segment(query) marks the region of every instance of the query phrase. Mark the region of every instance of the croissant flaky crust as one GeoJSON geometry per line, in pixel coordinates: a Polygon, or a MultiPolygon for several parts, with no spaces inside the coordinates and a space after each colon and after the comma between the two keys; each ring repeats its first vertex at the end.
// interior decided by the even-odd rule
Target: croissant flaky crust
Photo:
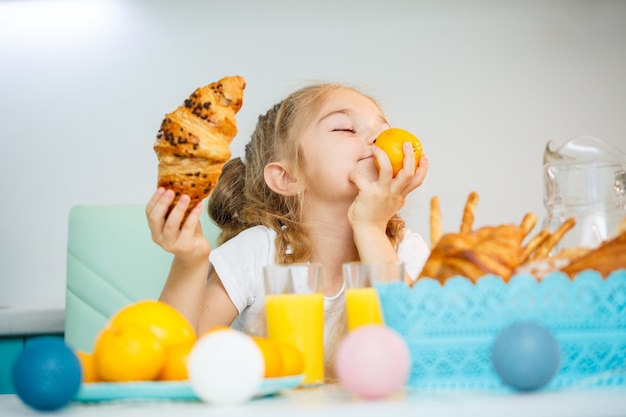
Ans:
{"type": "Polygon", "coordinates": [[[575,259],[561,270],[573,278],[580,272],[589,269],[597,271],[604,277],[608,276],[611,272],[622,268],[626,268],[626,230],[614,238],[602,243],[599,247],[575,259]]]}
{"type": "Polygon", "coordinates": [[[480,278],[489,274],[497,275],[507,280],[514,274],[523,263],[547,257],[558,242],[575,224],[574,218],[567,219],[553,234],[545,229],[523,244],[536,224],[538,218],[532,213],[526,214],[519,225],[511,224],[473,228],[476,207],[479,197],[476,192],[471,192],[467,200],[459,233],[441,234],[441,218],[438,197],[431,199],[431,252],[418,278],[433,278],[443,282],[449,278],[457,276],[464,276],[475,282],[480,278]]]}
{"type": "Polygon", "coordinates": [[[576,225],[575,218],[566,219],[553,234],[545,228],[531,238],[530,233],[536,224],[536,216],[531,213],[526,214],[520,224],[489,226],[473,229],[474,213],[479,194],[472,192],[468,197],[463,215],[462,224],[458,233],[442,234],[441,229],[441,217],[438,197],[431,199],[431,252],[418,278],[434,278],[443,283],[449,278],[460,276],[469,278],[474,282],[486,275],[493,274],[508,280],[516,273],[531,274],[539,280],[551,272],[560,271],[567,274],[573,279],[580,272],[589,269],[599,272],[603,277],[607,277],[611,272],[626,267],[626,217],[617,231],[617,236],[604,242],[595,249],[580,247],[567,247],[552,253],[563,236],[576,225]]]}
{"type": "Polygon", "coordinates": [[[458,275],[467,277],[474,281],[487,274],[494,274],[507,279],[511,276],[518,264],[521,253],[520,249],[524,235],[521,228],[516,225],[502,225],[494,227],[484,227],[471,232],[444,234],[433,249],[419,277],[429,277],[444,281],[448,278],[458,275]]]}
{"type": "Polygon", "coordinates": [[[224,164],[231,157],[230,144],[237,133],[236,114],[243,104],[243,94],[246,84],[242,76],[228,76],[208,85],[198,88],[179,106],[172,112],[165,115],[153,147],[158,159],[158,186],[173,190],[177,196],[171,206],[175,205],[181,195],[186,194],[191,197],[188,212],[211,193],[217,182],[224,164]]]}

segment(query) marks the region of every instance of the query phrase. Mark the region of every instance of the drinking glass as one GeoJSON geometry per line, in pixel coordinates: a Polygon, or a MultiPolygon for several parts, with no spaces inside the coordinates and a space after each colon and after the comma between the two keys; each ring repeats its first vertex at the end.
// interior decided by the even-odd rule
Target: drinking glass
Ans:
{"type": "Polygon", "coordinates": [[[322,268],[320,264],[314,263],[303,263],[301,264],[271,265],[264,267],[265,303],[268,337],[279,342],[290,343],[300,350],[304,358],[305,362],[303,386],[308,387],[324,384],[324,304],[322,280],[322,268]]]}
{"type": "Polygon", "coordinates": [[[384,318],[376,286],[396,282],[401,282],[404,278],[405,271],[403,262],[362,263],[358,262],[343,263],[343,275],[346,291],[345,297],[348,332],[361,326],[371,324],[384,325],[384,318]]]}

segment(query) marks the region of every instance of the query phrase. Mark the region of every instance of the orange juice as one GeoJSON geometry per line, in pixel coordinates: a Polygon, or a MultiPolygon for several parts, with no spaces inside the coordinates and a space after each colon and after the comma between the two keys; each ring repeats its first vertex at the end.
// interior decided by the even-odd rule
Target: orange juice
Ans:
{"type": "Polygon", "coordinates": [[[324,383],[324,348],[323,343],[324,321],[324,302],[322,293],[315,293],[311,294],[290,294],[266,295],[266,310],[268,337],[274,340],[293,344],[300,350],[305,359],[305,365],[303,385],[315,385],[324,383]]]}
{"type": "Polygon", "coordinates": [[[375,288],[371,287],[364,287],[362,288],[350,288],[346,290],[346,309],[348,330],[350,331],[360,326],[368,324],[384,324],[382,313],[378,296],[375,288]]]}

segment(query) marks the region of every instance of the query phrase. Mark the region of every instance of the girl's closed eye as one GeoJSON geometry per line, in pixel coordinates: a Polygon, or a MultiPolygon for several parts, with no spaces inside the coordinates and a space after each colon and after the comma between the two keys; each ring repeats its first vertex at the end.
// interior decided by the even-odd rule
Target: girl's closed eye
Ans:
{"type": "Polygon", "coordinates": [[[355,130],[351,128],[335,128],[331,130],[334,131],[341,131],[355,133],[355,130]]]}

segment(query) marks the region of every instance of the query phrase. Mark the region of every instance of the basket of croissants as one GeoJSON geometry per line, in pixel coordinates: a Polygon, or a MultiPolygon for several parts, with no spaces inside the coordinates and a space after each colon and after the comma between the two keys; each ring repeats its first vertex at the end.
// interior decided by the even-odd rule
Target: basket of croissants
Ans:
{"type": "Polygon", "coordinates": [[[557,250],[558,244],[565,234],[575,226],[575,218],[567,219],[556,231],[543,230],[533,236],[531,232],[537,221],[535,214],[527,214],[520,223],[473,228],[474,217],[479,195],[473,191],[467,198],[460,229],[457,233],[442,234],[441,215],[438,197],[431,199],[431,253],[420,275],[412,286],[402,283],[380,285],[378,291],[386,324],[403,335],[409,346],[412,359],[409,386],[425,390],[484,389],[502,389],[507,387],[495,371],[490,356],[497,336],[508,326],[520,322],[534,322],[550,330],[561,349],[559,370],[546,388],[581,387],[603,385],[626,385],[626,228],[624,222],[615,236],[594,249],[569,247],[557,250]]]}
{"type": "Polygon", "coordinates": [[[473,229],[474,216],[479,197],[478,193],[472,191],[467,199],[459,232],[442,235],[441,226],[441,214],[438,197],[432,197],[430,219],[432,252],[419,277],[426,277],[436,279],[443,283],[447,279],[456,276],[464,276],[475,282],[483,276],[491,274],[500,276],[507,282],[515,273],[529,273],[540,279],[551,272],[562,271],[573,279],[578,273],[588,269],[596,270],[605,277],[613,271],[626,267],[626,218],[616,237],[606,241],[595,249],[580,247],[565,247],[556,253],[552,253],[563,236],[576,225],[575,218],[567,218],[554,233],[545,228],[532,237],[530,233],[537,223],[537,217],[532,213],[526,214],[519,225],[511,224],[484,227],[473,229]]]}

